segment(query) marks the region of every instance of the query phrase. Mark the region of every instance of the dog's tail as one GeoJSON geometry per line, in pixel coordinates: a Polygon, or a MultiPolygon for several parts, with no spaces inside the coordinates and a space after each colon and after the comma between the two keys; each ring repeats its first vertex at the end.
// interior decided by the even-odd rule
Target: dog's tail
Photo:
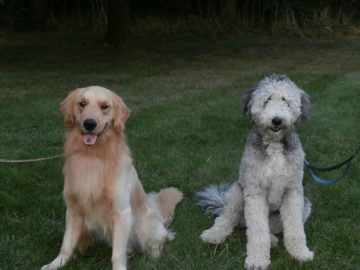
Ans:
{"type": "Polygon", "coordinates": [[[164,224],[168,226],[171,222],[173,218],[176,206],[183,198],[183,193],[179,190],[176,188],[170,187],[161,190],[157,193],[155,193],[155,200],[157,205],[158,205],[160,212],[164,219],[164,224]]]}
{"type": "Polygon", "coordinates": [[[221,184],[219,185],[213,185],[208,187],[201,191],[196,193],[195,197],[195,201],[196,205],[200,206],[205,212],[207,214],[218,216],[222,213],[225,205],[225,200],[227,191],[231,188],[231,184],[221,184]]]}

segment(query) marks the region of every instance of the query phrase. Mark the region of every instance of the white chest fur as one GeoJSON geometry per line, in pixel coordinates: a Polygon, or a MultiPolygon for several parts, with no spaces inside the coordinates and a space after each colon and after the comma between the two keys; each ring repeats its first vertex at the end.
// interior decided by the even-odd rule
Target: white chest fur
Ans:
{"type": "Polygon", "coordinates": [[[277,210],[280,206],[284,192],[286,188],[292,182],[291,175],[292,175],[291,171],[292,167],[288,160],[284,154],[283,145],[278,143],[270,144],[266,150],[267,158],[265,158],[263,166],[264,172],[264,177],[261,182],[261,186],[265,188],[267,195],[267,199],[270,210],[277,210]]]}
{"type": "Polygon", "coordinates": [[[272,142],[262,151],[249,148],[245,150],[246,159],[243,158],[240,170],[240,181],[245,188],[253,188],[261,190],[265,192],[266,197],[270,210],[276,210],[280,207],[283,196],[287,189],[300,181],[294,176],[298,175],[297,169],[300,167],[293,163],[298,161],[292,158],[292,154],[286,152],[282,143],[278,142],[272,142]]]}

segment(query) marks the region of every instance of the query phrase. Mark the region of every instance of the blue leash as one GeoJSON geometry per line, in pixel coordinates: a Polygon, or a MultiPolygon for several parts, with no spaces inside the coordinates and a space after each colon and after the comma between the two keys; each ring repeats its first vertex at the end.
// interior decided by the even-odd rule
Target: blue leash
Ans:
{"type": "Polygon", "coordinates": [[[334,184],[341,180],[348,172],[349,171],[352,160],[360,153],[360,144],[357,149],[349,158],[342,162],[336,165],[330,167],[324,168],[318,167],[311,165],[309,161],[305,159],[304,164],[307,168],[311,177],[316,183],[324,185],[329,185],[334,184]],[[341,175],[333,179],[324,179],[320,177],[315,173],[320,172],[326,172],[335,170],[340,168],[342,167],[345,166],[343,171],[341,175]]]}

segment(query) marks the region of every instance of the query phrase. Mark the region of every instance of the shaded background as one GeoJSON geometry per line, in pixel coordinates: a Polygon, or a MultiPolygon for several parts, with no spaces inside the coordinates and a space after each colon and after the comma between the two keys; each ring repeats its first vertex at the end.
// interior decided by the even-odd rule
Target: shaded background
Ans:
{"type": "Polygon", "coordinates": [[[204,32],[227,34],[262,32],[270,34],[279,33],[289,33],[303,35],[307,32],[352,34],[360,32],[356,27],[360,18],[360,1],[354,0],[343,1],[338,0],[209,0],[67,0],[0,0],[0,24],[2,29],[19,32],[34,31],[71,31],[75,32],[92,31],[103,35],[103,42],[118,46],[129,40],[131,34],[138,34],[165,35],[204,32]]]}

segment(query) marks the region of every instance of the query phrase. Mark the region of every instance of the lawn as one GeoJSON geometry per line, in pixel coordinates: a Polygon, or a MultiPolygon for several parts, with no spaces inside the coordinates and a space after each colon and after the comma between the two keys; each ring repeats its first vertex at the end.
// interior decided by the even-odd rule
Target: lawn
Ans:
{"type": "MultiPolygon", "coordinates": [[[[71,89],[91,85],[102,85],[118,93],[132,111],[126,126],[126,132],[137,170],[146,190],[158,190],[166,186],[176,186],[185,192],[185,198],[178,208],[171,228],[177,232],[177,239],[166,245],[160,260],[153,260],[144,255],[136,254],[129,260],[129,269],[243,269],[245,256],[246,236],[243,230],[236,231],[223,245],[215,246],[205,244],[199,240],[199,234],[213,224],[213,218],[205,216],[193,203],[194,193],[211,184],[236,181],[243,146],[250,127],[240,109],[239,98],[242,92],[265,76],[274,73],[285,73],[312,97],[312,118],[298,129],[308,159],[318,166],[330,166],[348,157],[359,143],[360,131],[360,39],[322,40],[263,38],[214,39],[192,38],[167,40],[159,38],[136,38],[123,52],[115,52],[97,43],[97,37],[90,35],[35,34],[9,35],[2,33],[0,37],[0,103],[1,129],[0,158],[22,159],[61,154],[65,130],[59,110],[59,104],[71,89]]],[[[63,159],[29,164],[0,164],[0,269],[38,269],[57,255],[63,236],[65,207],[61,196],[63,183],[62,170],[63,159]]],[[[301,264],[289,256],[282,243],[272,251],[272,269],[360,269],[360,192],[359,188],[360,160],[358,156],[345,180],[333,186],[313,186],[307,174],[304,180],[305,189],[313,204],[313,212],[305,228],[310,248],[316,252],[314,262],[301,264]]],[[[111,249],[104,244],[96,243],[84,254],[71,261],[64,269],[111,269],[111,249]]]]}

